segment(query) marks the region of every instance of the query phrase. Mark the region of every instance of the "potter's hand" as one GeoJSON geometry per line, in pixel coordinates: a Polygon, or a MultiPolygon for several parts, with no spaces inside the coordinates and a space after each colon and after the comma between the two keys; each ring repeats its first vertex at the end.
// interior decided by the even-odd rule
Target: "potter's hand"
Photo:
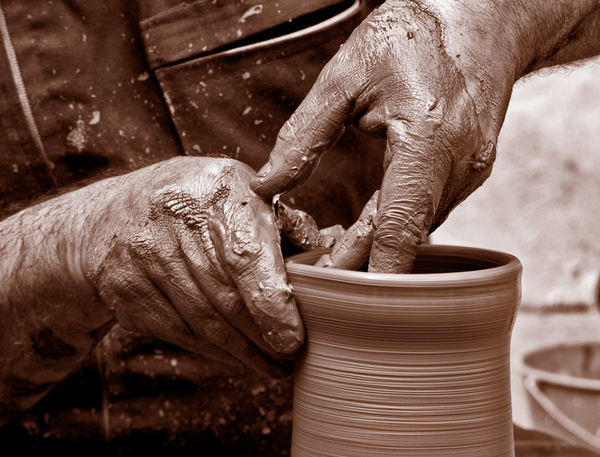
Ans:
{"type": "Polygon", "coordinates": [[[272,207],[249,190],[248,182],[254,173],[249,167],[232,160],[192,158],[172,161],[133,173],[128,178],[132,193],[124,207],[114,209],[123,212],[115,226],[109,228],[110,250],[104,255],[91,260],[92,282],[104,303],[113,310],[118,322],[126,329],[152,335],[190,350],[203,353],[226,362],[243,364],[264,374],[281,375],[276,364],[298,349],[303,342],[304,329],[288,284],[280,248],[280,238],[272,207]]]}
{"type": "Polygon", "coordinates": [[[324,69],[309,95],[282,129],[269,161],[251,185],[255,192],[266,197],[285,191],[304,181],[316,166],[320,157],[337,139],[347,124],[353,123],[364,132],[388,137],[384,167],[386,171],[380,193],[370,263],[370,271],[393,272],[409,272],[418,244],[423,241],[434,221],[439,224],[451,208],[485,180],[489,174],[495,153],[494,138],[483,136],[473,102],[466,89],[462,76],[444,50],[435,20],[413,7],[398,6],[399,2],[388,2],[366,19],[324,69]]]}
{"type": "Polygon", "coordinates": [[[234,160],[180,157],[124,175],[106,179],[30,207],[0,222],[0,361],[0,425],[30,407],[51,389],[81,366],[101,338],[118,322],[126,329],[151,335],[189,350],[237,365],[244,365],[266,375],[279,376],[290,374],[281,363],[303,343],[304,329],[287,281],[280,246],[279,229],[272,206],[253,194],[248,185],[254,170],[234,160]]]}
{"type": "MultiPolygon", "coordinates": [[[[579,0],[568,6],[562,1],[498,2],[490,0],[466,0],[450,3],[440,0],[409,1],[388,0],[362,23],[324,69],[308,96],[282,129],[268,163],[250,185],[256,192],[266,197],[288,190],[307,179],[323,154],[337,139],[346,125],[353,124],[368,134],[386,136],[385,174],[377,206],[372,247],[370,251],[370,271],[410,272],[416,249],[428,233],[444,221],[448,213],[488,178],[495,155],[495,144],[508,104],[514,82],[529,71],[597,53],[597,40],[590,39],[600,23],[598,2],[579,0]]],[[[347,237],[357,232],[349,230],[347,237]]]]}

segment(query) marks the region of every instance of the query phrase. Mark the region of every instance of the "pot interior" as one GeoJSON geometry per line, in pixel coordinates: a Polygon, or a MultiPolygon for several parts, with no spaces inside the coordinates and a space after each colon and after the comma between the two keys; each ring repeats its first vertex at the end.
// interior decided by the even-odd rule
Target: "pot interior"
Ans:
{"type": "MultiPolygon", "coordinates": [[[[485,270],[505,266],[516,260],[513,256],[497,251],[466,247],[435,245],[423,245],[419,248],[411,274],[425,274],[458,273],[485,270]]],[[[313,266],[321,256],[331,251],[329,250],[322,250],[309,252],[290,257],[285,261],[293,263],[313,266]]],[[[368,261],[358,271],[367,271],[368,261]]]]}

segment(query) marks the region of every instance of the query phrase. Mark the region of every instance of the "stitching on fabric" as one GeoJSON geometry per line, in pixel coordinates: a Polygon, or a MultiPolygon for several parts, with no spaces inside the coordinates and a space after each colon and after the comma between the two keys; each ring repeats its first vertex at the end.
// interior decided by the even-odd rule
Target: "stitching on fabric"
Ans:
{"type": "Polygon", "coordinates": [[[41,157],[46,167],[54,187],[59,187],[53,172],[54,167],[54,163],[49,160],[34,117],[28,97],[13,44],[10,35],[2,6],[0,3],[0,33],[8,59],[11,72],[21,106],[31,135],[41,157]]]}

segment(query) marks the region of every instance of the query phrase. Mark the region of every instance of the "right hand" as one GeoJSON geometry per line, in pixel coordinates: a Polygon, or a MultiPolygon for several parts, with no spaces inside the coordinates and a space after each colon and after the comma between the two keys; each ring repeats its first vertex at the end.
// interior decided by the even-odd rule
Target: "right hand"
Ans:
{"type": "MultiPolygon", "coordinates": [[[[353,124],[365,133],[388,138],[384,165],[385,173],[372,222],[373,227],[372,246],[352,248],[352,243],[363,243],[369,238],[352,236],[365,228],[350,229],[343,240],[347,252],[363,250],[369,256],[369,271],[396,273],[410,273],[418,245],[445,220],[449,213],[490,176],[495,156],[497,139],[509,102],[513,84],[527,72],[597,54],[600,50],[597,38],[600,10],[598,3],[589,0],[529,2],[482,0],[447,1],[441,0],[389,0],[367,17],[323,70],[309,94],[281,130],[269,161],[250,185],[256,192],[267,198],[295,187],[309,177],[324,152],[335,143],[347,125],[353,124]]],[[[337,266],[334,255],[330,266],[337,266]]]]}
{"type": "Polygon", "coordinates": [[[93,249],[88,264],[89,279],[103,303],[111,310],[122,327],[129,330],[151,335],[184,348],[235,365],[242,364],[262,374],[279,377],[291,374],[291,366],[284,364],[304,342],[304,328],[289,285],[280,248],[279,229],[272,206],[254,194],[247,183],[255,174],[248,166],[234,160],[201,158],[180,158],[149,167],[119,178],[126,195],[120,205],[112,206],[113,218],[97,228],[104,236],[92,240],[93,249]]]}

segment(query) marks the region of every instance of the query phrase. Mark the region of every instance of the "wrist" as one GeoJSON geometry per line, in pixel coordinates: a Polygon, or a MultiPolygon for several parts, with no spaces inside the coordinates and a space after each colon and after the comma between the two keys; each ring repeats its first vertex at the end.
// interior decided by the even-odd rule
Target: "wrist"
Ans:
{"type": "Polygon", "coordinates": [[[382,8],[414,8],[435,19],[445,52],[452,60],[464,79],[467,91],[475,103],[482,131],[487,140],[497,138],[507,108],[514,83],[528,73],[547,66],[565,63],[600,53],[596,30],[600,30],[599,0],[575,0],[571,2],[563,2],[542,0],[526,2],[511,0],[388,0],[382,8]],[[572,36],[575,31],[580,31],[576,38],[572,36]]]}
{"type": "Polygon", "coordinates": [[[512,0],[411,0],[426,11],[438,18],[443,29],[444,40],[449,52],[450,56],[472,56],[471,65],[478,63],[500,70],[507,75],[512,74],[513,82],[534,69],[544,66],[552,65],[553,57],[574,41],[579,45],[580,52],[574,52],[569,56],[564,55],[555,64],[567,63],[597,53],[598,49],[597,41],[599,20],[595,18],[600,8],[599,0],[574,0],[569,2],[541,0],[524,2],[512,0]],[[584,34],[589,29],[594,30],[595,41],[584,34]],[[590,49],[584,50],[587,45],[590,49]]]}
{"type": "Polygon", "coordinates": [[[62,289],[82,290],[92,292],[81,270],[81,254],[86,241],[81,230],[85,216],[85,208],[79,208],[72,197],[75,192],[32,206],[0,222],[0,251],[2,255],[0,270],[3,277],[21,284],[21,297],[25,297],[47,287],[58,291],[62,289]]]}
{"type": "Polygon", "coordinates": [[[97,298],[95,289],[88,283],[82,269],[82,255],[90,239],[83,230],[88,222],[87,218],[94,208],[84,189],[38,204],[16,214],[0,223],[0,335],[0,398],[9,410],[18,411],[29,407],[56,383],[62,380],[76,369],[115,322],[111,311],[106,309],[97,298]]]}
{"type": "MultiPolygon", "coordinates": [[[[528,74],[547,67],[561,65],[566,65],[579,60],[591,58],[600,54],[600,0],[578,0],[566,5],[555,6],[554,9],[548,8],[546,15],[539,18],[536,29],[542,29],[547,33],[538,35],[534,46],[535,50],[522,74],[528,74]]],[[[523,41],[527,40],[528,36],[524,33],[523,41]]]]}
{"type": "Polygon", "coordinates": [[[0,302],[15,300],[12,295],[16,296],[24,309],[41,300],[49,305],[45,307],[50,312],[55,305],[59,307],[67,305],[73,310],[78,309],[84,313],[100,311],[101,306],[97,298],[97,291],[90,277],[90,269],[96,260],[106,257],[118,227],[122,227],[128,210],[127,206],[133,206],[129,180],[122,176],[101,181],[32,206],[0,222],[0,277],[9,279],[0,290],[0,302]]]}

